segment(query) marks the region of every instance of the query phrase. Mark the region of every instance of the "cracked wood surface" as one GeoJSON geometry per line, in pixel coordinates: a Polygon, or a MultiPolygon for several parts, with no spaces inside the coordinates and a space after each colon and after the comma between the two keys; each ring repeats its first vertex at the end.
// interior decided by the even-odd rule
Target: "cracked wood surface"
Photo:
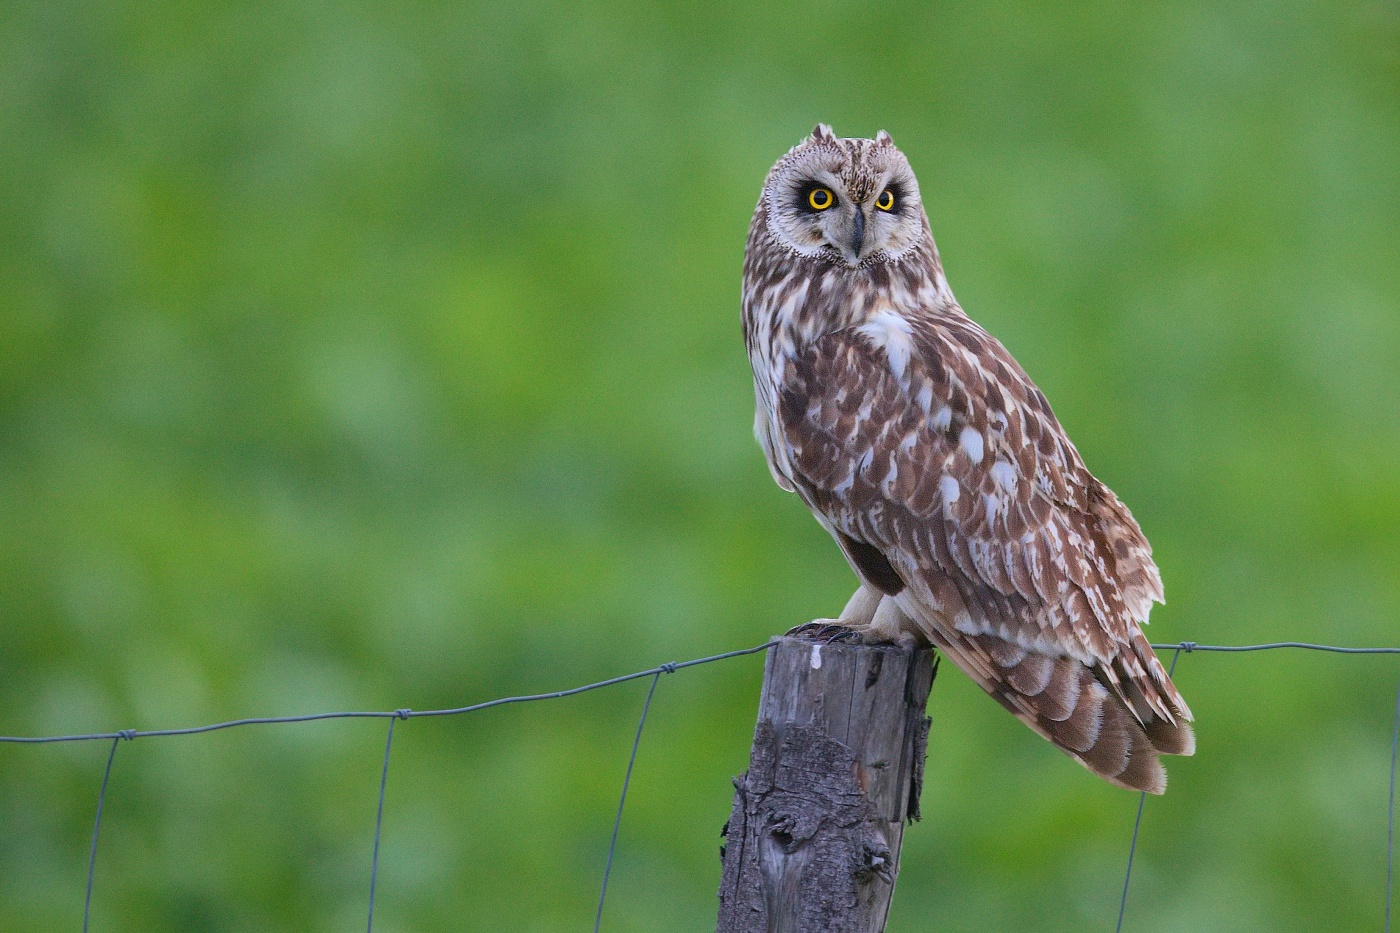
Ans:
{"type": "Polygon", "coordinates": [[[935,669],[929,649],[910,651],[891,645],[818,644],[800,637],[785,637],[769,652],[749,770],[736,779],[733,812],[726,827],[717,933],[877,933],[884,930],[898,869],[904,823],[917,817],[928,728],[925,707],[935,669]]]}

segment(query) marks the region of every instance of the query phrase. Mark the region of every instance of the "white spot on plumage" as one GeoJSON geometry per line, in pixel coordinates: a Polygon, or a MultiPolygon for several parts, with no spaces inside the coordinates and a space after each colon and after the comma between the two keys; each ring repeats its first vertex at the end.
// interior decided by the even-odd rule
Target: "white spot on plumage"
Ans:
{"type": "MultiPolygon", "coordinates": [[[[806,302],[806,290],[809,284],[804,281],[791,289],[772,313],[778,322],[778,326],[789,325],[797,316],[797,312],[806,302]]],[[[784,344],[790,349],[792,341],[789,335],[783,335],[788,337],[784,344]]]]}
{"type": "Polygon", "coordinates": [[[991,468],[990,472],[993,478],[1002,489],[1008,492],[1013,491],[1017,481],[1017,471],[1008,461],[998,460],[991,468]]]}
{"type": "Polygon", "coordinates": [[[1000,500],[997,496],[989,494],[984,494],[984,503],[987,521],[990,524],[994,522],[1002,500],[1000,500]]]}
{"type": "Polygon", "coordinates": [[[975,465],[980,463],[984,455],[984,439],[980,432],[971,427],[965,427],[960,434],[959,442],[971,462],[975,465]]]}
{"type": "Polygon", "coordinates": [[[931,424],[937,431],[944,431],[948,429],[951,424],[952,416],[951,408],[945,405],[941,407],[933,417],[931,424]]]}
{"type": "Polygon", "coordinates": [[[983,624],[978,624],[967,611],[964,610],[957,613],[954,620],[954,626],[956,630],[965,634],[972,635],[987,634],[987,627],[983,624]]]}
{"type": "Polygon", "coordinates": [[[895,463],[891,461],[889,469],[887,473],[881,482],[881,486],[882,490],[887,497],[893,498],[895,495],[895,491],[898,479],[898,471],[895,463]]]}
{"type": "Polygon", "coordinates": [[[950,505],[958,500],[960,493],[960,487],[958,481],[950,475],[943,475],[940,479],[939,483],[941,496],[945,505],[950,505]]]}
{"type": "Polygon", "coordinates": [[[931,409],[933,389],[931,383],[925,382],[917,393],[916,400],[921,409],[927,414],[931,409]]]}
{"type": "Polygon", "coordinates": [[[890,308],[883,308],[878,311],[865,323],[859,327],[859,331],[876,346],[884,349],[891,369],[896,378],[903,379],[912,351],[912,328],[908,320],[890,308]]]}

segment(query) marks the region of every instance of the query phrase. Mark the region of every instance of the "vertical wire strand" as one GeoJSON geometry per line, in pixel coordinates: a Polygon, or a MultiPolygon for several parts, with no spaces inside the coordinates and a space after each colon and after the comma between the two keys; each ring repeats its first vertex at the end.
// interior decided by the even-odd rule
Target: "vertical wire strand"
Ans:
{"type": "Polygon", "coordinates": [[[367,928],[368,933],[372,933],[377,879],[377,873],[387,779],[395,725],[400,718],[406,719],[410,711],[406,710],[399,710],[394,717],[390,718],[382,769],[378,800],[372,855],[367,928]]]}
{"type": "Polygon", "coordinates": [[[604,906],[619,833],[621,820],[631,778],[649,708],[663,668],[654,675],[646,696],[635,736],[624,780],[611,838],[595,920],[594,933],[599,933],[604,906]]]}
{"type": "Polygon", "coordinates": [[[1397,753],[1400,753],[1400,691],[1398,689],[1392,735],[1392,750],[1389,780],[1389,790],[1387,832],[1387,864],[1384,927],[1385,933],[1390,933],[1391,929],[1393,889],[1396,785],[1397,767],[1397,753]]]}
{"type": "Polygon", "coordinates": [[[117,747],[123,736],[113,738],[107,759],[101,785],[91,841],[86,887],[82,929],[84,933],[89,933],[90,913],[99,836],[106,795],[117,747]]]}
{"type": "Polygon", "coordinates": [[[1146,791],[1140,793],[1133,829],[1127,865],[1120,901],[1115,933],[1121,933],[1125,916],[1126,904],[1132,871],[1146,799],[1146,791]]]}
{"type": "MultiPolygon", "coordinates": [[[[1115,933],[1121,933],[1125,916],[1126,904],[1144,810],[1147,794],[1144,790],[1140,794],[1132,834],[1125,876],[1120,901],[1115,933]]],[[[1179,646],[1173,654],[1168,673],[1169,679],[1173,674],[1182,650],[1179,646]]]]}

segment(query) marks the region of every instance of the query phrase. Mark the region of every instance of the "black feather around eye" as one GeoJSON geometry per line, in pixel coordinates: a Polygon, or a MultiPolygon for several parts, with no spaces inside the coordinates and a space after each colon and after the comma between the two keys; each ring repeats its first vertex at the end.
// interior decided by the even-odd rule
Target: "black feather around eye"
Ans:
{"type": "Polygon", "coordinates": [[[881,192],[880,198],[884,198],[884,192],[888,192],[893,198],[893,204],[887,209],[882,209],[886,214],[898,215],[903,212],[905,205],[905,197],[904,186],[897,182],[891,182],[881,192]]]}
{"type": "Polygon", "coordinates": [[[818,182],[810,181],[799,186],[794,193],[794,205],[799,211],[809,214],[815,214],[827,209],[836,202],[834,192],[830,193],[831,200],[826,207],[819,209],[814,207],[811,202],[812,193],[821,190],[829,191],[828,186],[818,182]]]}

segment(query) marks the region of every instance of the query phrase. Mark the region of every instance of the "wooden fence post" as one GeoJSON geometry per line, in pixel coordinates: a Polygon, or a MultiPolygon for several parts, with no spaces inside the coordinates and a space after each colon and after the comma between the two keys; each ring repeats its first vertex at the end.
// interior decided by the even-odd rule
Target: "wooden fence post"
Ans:
{"type": "Polygon", "coordinates": [[[898,870],[904,822],[917,818],[929,722],[924,713],[935,670],[929,649],[820,643],[790,635],[769,650],[749,770],[737,779],[732,814],[726,826],[717,933],[879,933],[884,930],[898,870]]]}

